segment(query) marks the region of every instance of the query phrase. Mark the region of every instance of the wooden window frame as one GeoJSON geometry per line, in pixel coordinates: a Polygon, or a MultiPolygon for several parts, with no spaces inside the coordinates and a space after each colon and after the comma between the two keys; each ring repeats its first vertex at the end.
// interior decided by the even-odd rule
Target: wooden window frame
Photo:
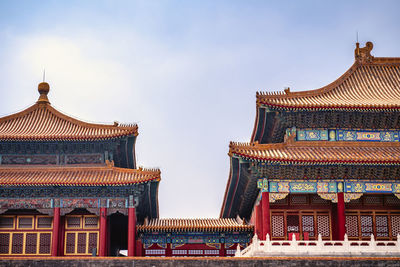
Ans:
{"type": "Polygon", "coordinates": [[[93,215],[85,215],[83,216],[82,225],[82,229],[99,229],[99,216],[93,215]],[[86,218],[93,218],[93,217],[97,218],[97,223],[96,227],[87,227],[85,226],[85,222],[86,218]]]}
{"type": "Polygon", "coordinates": [[[8,253],[1,253],[0,255],[9,255],[11,254],[12,238],[12,233],[14,232],[0,232],[0,233],[9,234],[9,242],[8,249],[8,253]]]}
{"type": "Polygon", "coordinates": [[[310,238],[310,240],[317,240],[318,236],[317,217],[319,215],[329,215],[329,236],[321,238],[324,240],[332,240],[332,215],[331,210],[327,209],[321,210],[298,210],[276,209],[271,209],[270,212],[270,222],[272,219],[272,215],[284,215],[284,237],[271,237],[272,240],[291,240],[288,235],[287,228],[287,215],[299,215],[299,230],[300,238],[303,239],[303,232],[302,215],[313,215],[314,219],[314,228],[315,236],[310,238]]]}
{"type": "Polygon", "coordinates": [[[0,216],[1,217],[13,218],[13,227],[11,228],[0,228],[0,232],[6,230],[15,230],[16,228],[16,216],[5,215],[1,215],[3,216],[0,216]]]}
{"type": "Polygon", "coordinates": [[[25,216],[25,215],[23,216],[16,216],[17,218],[17,230],[34,230],[35,228],[35,216],[33,215],[25,216]],[[19,223],[20,218],[31,218],[32,220],[32,224],[31,228],[21,228],[20,225],[20,221],[19,223]]]}
{"type": "Polygon", "coordinates": [[[100,235],[99,231],[67,231],[65,232],[64,243],[64,255],[68,256],[71,255],[91,255],[93,254],[89,251],[89,237],[90,233],[95,233],[97,234],[96,251],[96,256],[98,256],[99,252],[99,243],[100,235]],[[86,244],[85,253],[77,253],[78,245],[78,234],[80,233],[85,233],[86,235],[86,244]],[[66,252],[67,246],[67,234],[74,234],[75,236],[74,253],[68,253],[66,252]]]}
{"type": "Polygon", "coordinates": [[[0,255],[21,256],[42,256],[51,255],[51,248],[49,253],[39,253],[40,249],[40,235],[43,234],[50,234],[50,249],[52,245],[52,232],[50,231],[28,231],[26,232],[1,232],[3,233],[7,233],[10,235],[9,242],[9,249],[7,254],[5,253],[0,254],[0,255]],[[14,234],[23,234],[22,250],[22,254],[12,253],[12,242],[14,234]],[[37,238],[36,243],[36,252],[27,254],[26,251],[26,238],[27,234],[36,234],[37,238]]]}
{"type": "Polygon", "coordinates": [[[50,216],[43,215],[39,215],[37,216],[36,217],[36,228],[34,229],[41,230],[48,230],[53,229],[53,224],[54,218],[50,216]],[[51,218],[51,224],[50,228],[46,227],[42,228],[39,227],[39,218],[51,218]]]}
{"type": "Polygon", "coordinates": [[[72,230],[82,229],[82,215],[68,215],[67,217],[66,215],[65,224],[65,229],[72,230]],[[68,227],[68,218],[73,218],[71,217],[78,218],[79,218],[79,227],[68,227]]]}
{"type": "Polygon", "coordinates": [[[375,240],[397,240],[397,236],[392,236],[392,232],[391,217],[393,215],[400,215],[400,211],[398,210],[367,210],[351,209],[347,209],[345,212],[345,216],[349,215],[350,216],[357,216],[358,230],[358,237],[349,237],[349,240],[370,240],[370,236],[366,237],[361,236],[361,216],[364,215],[371,215],[373,219],[373,232],[375,240]],[[376,227],[376,216],[387,216],[388,220],[388,237],[377,237],[376,227]]]}

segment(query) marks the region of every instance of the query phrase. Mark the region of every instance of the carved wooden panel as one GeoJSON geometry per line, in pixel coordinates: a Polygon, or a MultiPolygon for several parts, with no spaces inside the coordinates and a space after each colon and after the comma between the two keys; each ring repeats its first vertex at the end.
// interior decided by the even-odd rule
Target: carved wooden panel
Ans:
{"type": "Polygon", "coordinates": [[[73,155],[66,155],[66,164],[91,164],[102,163],[104,162],[103,155],[101,154],[77,154],[73,155]]]}
{"type": "Polygon", "coordinates": [[[3,155],[2,158],[2,164],[24,164],[30,165],[28,164],[37,165],[42,165],[57,164],[57,156],[55,155],[3,155]]]}

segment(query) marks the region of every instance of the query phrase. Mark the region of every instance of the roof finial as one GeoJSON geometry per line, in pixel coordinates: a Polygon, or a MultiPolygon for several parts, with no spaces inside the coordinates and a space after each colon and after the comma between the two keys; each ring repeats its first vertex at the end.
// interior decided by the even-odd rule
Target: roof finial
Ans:
{"type": "Polygon", "coordinates": [[[357,41],[356,45],[355,54],[355,60],[361,63],[368,63],[372,62],[374,58],[370,53],[372,51],[373,47],[373,43],[371,42],[366,42],[366,46],[362,48],[359,47],[359,43],[357,41]]]}
{"type": "Polygon", "coordinates": [[[38,103],[43,103],[45,104],[50,103],[48,99],[47,94],[49,93],[50,87],[48,83],[46,82],[45,81],[45,68],[43,71],[43,82],[39,83],[38,88],[38,90],[40,94],[39,98],[37,102],[38,103]]]}

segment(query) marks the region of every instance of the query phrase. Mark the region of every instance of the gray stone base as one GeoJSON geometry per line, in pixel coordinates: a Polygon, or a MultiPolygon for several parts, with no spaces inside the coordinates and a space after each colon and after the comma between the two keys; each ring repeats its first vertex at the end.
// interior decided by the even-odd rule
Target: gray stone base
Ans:
{"type": "Polygon", "coordinates": [[[221,267],[233,266],[237,267],[282,266],[324,266],[322,267],[334,266],[400,266],[400,258],[390,257],[381,258],[379,257],[310,257],[306,258],[286,257],[271,257],[267,258],[50,258],[46,259],[42,258],[20,259],[13,258],[13,259],[0,258],[0,267],[7,267],[11,266],[20,267],[25,267],[29,266],[36,267],[61,267],[65,266],[72,267],[152,267],[183,267],[206,266],[212,267],[216,266],[221,267]]]}

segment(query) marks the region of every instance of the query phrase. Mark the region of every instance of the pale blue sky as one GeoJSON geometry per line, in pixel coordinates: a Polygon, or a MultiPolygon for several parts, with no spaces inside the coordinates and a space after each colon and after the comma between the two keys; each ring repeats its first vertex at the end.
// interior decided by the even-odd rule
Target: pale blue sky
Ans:
{"type": "Polygon", "coordinates": [[[12,1],[0,0],[0,116],[18,111],[34,103],[38,96],[36,89],[45,67],[47,80],[51,87],[49,98],[53,106],[66,113],[84,120],[96,122],[136,122],[139,126],[136,155],[139,166],[160,168],[162,172],[159,194],[160,217],[218,217],[229,173],[228,141],[249,141],[255,118],[255,91],[276,91],[288,86],[293,90],[314,89],[330,83],[350,67],[354,60],[353,56],[357,30],[362,46],[367,40],[374,43],[373,56],[400,56],[400,1],[12,1]]]}

